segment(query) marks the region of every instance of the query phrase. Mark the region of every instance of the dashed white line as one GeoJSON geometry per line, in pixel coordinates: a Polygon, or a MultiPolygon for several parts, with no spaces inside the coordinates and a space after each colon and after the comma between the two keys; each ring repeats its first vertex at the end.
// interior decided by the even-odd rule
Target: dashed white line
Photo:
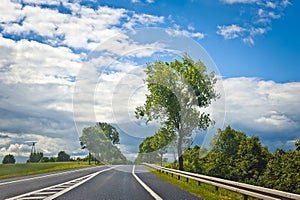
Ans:
{"type": "Polygon", "coordinates": [[[148,186],[136,175],[134,171],[135,171],[135,165],[133,165],[132,174],[137,181],[142,185],[147,192],[149,192],[152,197],[156,200],[162,200],[162,198],[157,194],[148,186]]]}

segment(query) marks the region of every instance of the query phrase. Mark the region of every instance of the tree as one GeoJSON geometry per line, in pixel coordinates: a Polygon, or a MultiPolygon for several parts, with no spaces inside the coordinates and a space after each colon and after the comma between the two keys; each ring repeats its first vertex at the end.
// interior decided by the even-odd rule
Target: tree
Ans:
{"type": "Polygon", "coordinates": [[[155,136],[149,136],[151,137],[146,137],[143,141],[139,146],[138,156],[136,160],[135,159],[135,163],[139,164],[140,163],[144,162],[153,163],[157,163],[159,160],[159,158],[155,143],[156,141],[156,140],[155,136]]]}
{"type": "Polygon", "coordinates": [[[42,160],[43,154],[42,152],[37,152],[39,153],[31,153],[29,159],[26,161],[30,163],[40,162],[41,158],[42,160]]]}
{"type": "Polygon", "coordinates": [[[300,136],[295,142],[296,151],[300,151],[300,136]]]}
{"type": "Polygon", "coordinates": [[[157,150],[160,155],[160,163],[162,167],[163,155],[163,154],[167,153],[168,144],[173,140],[175,136],[175,132],[174,131],[164,127],[161,127],[154,135],[154,149],[157,150]]]}
{"type": "Polygon", "coordinates": [[[204,64],[200,61],[195,62],[186,54],[182,56],[182,61],[175,60],[174,62],[169,62],[157,61],[153,63],[147,63],[145,72],[147,76],[145,80],[149,92],[146,96],[146,101],[144,105],[136,108],[135,114],[138,119],[143,119],[147,122],[154,120],[158,121],[165,127],[174,131],[177,135],[177,150],[179,158],[179,169],[183,171],[183,158],[182,156],[184,141],[188,141],[193,131],[206,128],[213,123],[209,114],[200,111],[200,108],[204,108],[209,106],[213,100],[215,100],[220,97],[215,91],[214,86],[217,80],[214,73],[207,73],[207,70],[204,64]]]}
{"type": "Polygon", "coordinates": [[[290,151],[285,151],[281,149],[277,149],[268,163],[265,171],[262,177],[260,177],[261,184],[262,186],[284,191],[300,194],[300,171],[299,173],[300,165],[300,150],[290,151]]]}
{"type": "Polygon", "coordinates": [[[266,147],[263,147],[259,141],[259,137],[252,137],[248,138],[244,138],[240,143],[237,154],[237,158],[234,170],[233,170],[232,174],[235,174],[236,179],[238,179],[238,181],[244,182],[250,184],[258,184],[259,177],[262,176],[265,170],[266,166],[268,162],[271,157],[271,154],[266,147]]]}
{"type": "Polygon", "coordinates": [[[15,164],[16,161],[13,155],[9,154],[7,155],[5,155],[2,161],[3,164],[15,164]]]}
{"type": "Polygon", "coordinates": [[[54,157],[50,157],[49,162],[56,162],[57,160],[58,159],[54,157]]]}
{"type": "Polygon", "coordinates": [[[205,148],[201,148],[200,146],[196,145],[192,148],[189,148],[183,153],[185,170],[186,171],[197,173],[203,173],[204,171],[203,167],[205,162],[206,162],[206,157],[203,156],[207,154],[207,149],[205,148]]]}
{"type": "Polygon", "coordinates": [[[49,157],[42,157],[40,161],[41,162],[49,162],[50,161],[49,157]]]}
{"type": "Polygon", "coordinates": [[[65,152],[66,151],[60,151],[58,154],[57,161],[60,162],[70,161],[70,155],[65,152]]]}
{"type": "Polygon", "coordinates": [[[237,131],[228,126],[224,131],[218,128],[218,132],[215,136],[211,144],[212,148],[207,157],[207,161],[204,166],[206,174],[212,176],[234,180],[237,180],[237,177],[233,173],[237,159],[237,155],[241,141],[247,137],[245,133],[237,131]]]}
{"type": "Polygon", "coordinates": [[[115,144],[119,142],[119,135],[115,128],[105,123],[98,123],[96,126],[86,127],[82,130],[82,135],[80,138],[80,143],[82,147],[88,149],[90,153],[92,153],[95,158],[96,159],[101,162],[107,162],[113,164],[117,163],[121,164],[121,163],[125,164],[127,161],[126,157],[124,156],[115,144]]]}
{"type": "Polygon", "coordinates": [[[119,144],[119,134],[116,129],[116,128],[109,124],[104,122],[99,122],[95,125],[100,129],[101,129],[106,137],[111,140],[113,144],[119,144]]]}

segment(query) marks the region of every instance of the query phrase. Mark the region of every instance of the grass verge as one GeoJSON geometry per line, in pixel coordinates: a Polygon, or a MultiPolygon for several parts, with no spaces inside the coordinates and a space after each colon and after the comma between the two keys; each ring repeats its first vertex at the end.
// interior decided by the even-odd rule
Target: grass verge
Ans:
{"type": "MultiPolygon", "coordinates": [[[[244,199],[243,195],[224,189],[220,188],[216,191],[216,187],[208,184],[202,183],[201,183],[199,187],[198,182],[199,181],[190,180],[186,183],[186,178],[182,177],[179,181],[177,174],[172,177],[170,173],[166,174],[167,173],[162,173],[152,169],[152,168],[146,166],[144,167],[148,169],[149,170],[155,175],[191,193],[197,196],[206,200],[224,199],[225,200],[242,200],[244,199]]],[[[254,200],[256,198],[249,197],[248,199],[250,200],[254,200]]]]}
{"type": "Polygon", "coordinates": [[[57,171],[72,169],[89,167],[88,163],[86,162],[79,163],[77,162],[55,162],[53,163],[36,163],[16,164],[5,164],[0,165],[0,179],[12,178],[17,177],[29,175],[38,174],[57,171]]]}

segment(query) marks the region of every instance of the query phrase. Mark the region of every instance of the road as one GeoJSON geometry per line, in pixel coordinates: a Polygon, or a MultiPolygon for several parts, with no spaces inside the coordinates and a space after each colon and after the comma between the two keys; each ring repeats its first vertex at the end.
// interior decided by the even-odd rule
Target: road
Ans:
{"type": "Polygon", "coordinates": [[[119,199],[137,200],[170,199],[181,199],[195,200],[199,198],[157,177],[147,170],[142,166],[122,165],[117,165],[115,166],[104,166],[60,172],[4,180],[0,181],[0,199],[43,199],[48,200],[52,199],[65,200],[74,200],[78,199],[86,200],[90,199],[93,200],[97,199],[101,200],[106,199],[112,200],[119,199]]]}

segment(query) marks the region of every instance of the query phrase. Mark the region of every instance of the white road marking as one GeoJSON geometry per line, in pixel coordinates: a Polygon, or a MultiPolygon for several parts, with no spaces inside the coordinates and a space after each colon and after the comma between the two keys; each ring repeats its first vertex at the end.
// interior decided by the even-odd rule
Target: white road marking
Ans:
{"type": "Polygon", "coordinates": [[[29,178],[14,180],[15,181],[4,182],[0,183],[0,187],[1,185],[5,185],[15,183],[27,181],[32,180],[44,178],[52,176],[57,176],[63,174],[71,173],[74,172],[83,171],[91,169],[92,168],[82,168],[84,169],[80,169],[68,171],[56,173],[45,175],[29,178]]]}
{"type": "Polygon", "coordinates": [[[134,171],[135,171],[135,165],[133,165],[132,174],[137,181],[142,185],[147,192],[149,192],[152,197],[156,200],[164,200],[157,194],[148,186],[136,175],[134,171]]]}
{"type": "Polygon", "coordinates": [[[116,167],[117,166],[114,166],[94,173],[69,181],[45,188],[34,191],[24,194],[9,198],[6,200],[27,199],[38,199],[51,200],[58,197],[71,190],[77,187],[91,179],[103,172],[110,170],[116,167]],[[53,192],[46,192],[53,190],[60,190],[54,193],[53,195],[53,192]],[[46,196],[45,195],[46,193],[50,194],[46,196]],[[66,188],[65,185],[68,185],[66,188]],[[34,198],[33,196],[34,194],[34,198]]]}

